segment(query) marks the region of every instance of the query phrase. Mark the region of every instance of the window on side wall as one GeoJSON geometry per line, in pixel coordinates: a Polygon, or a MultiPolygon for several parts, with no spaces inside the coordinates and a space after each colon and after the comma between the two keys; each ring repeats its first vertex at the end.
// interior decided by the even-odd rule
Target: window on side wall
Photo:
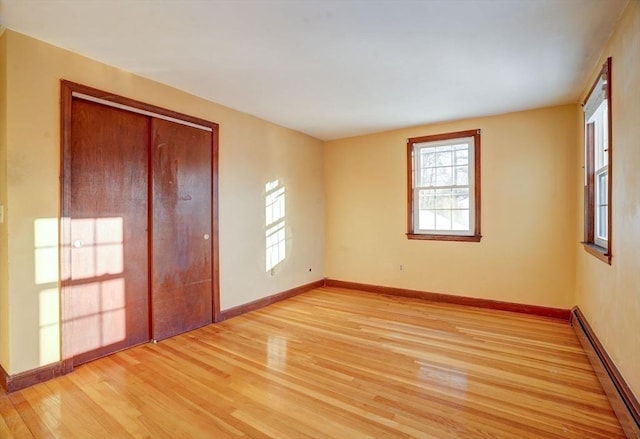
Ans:
{"type": "Polygon", "coordinates": [[[409,239],[462,241],[478,242],[481,238],[480,223],[480,129],[412,138],[407,140],[408,209],[408,231],[407,235],[409,239]]]}
{"type": "Polygon", "coordinates": [[[584,113],[585,154],[584,203],[584,246],[587,251],[607,263],[611,264],[611,240],[612,226],[611,222],[612,154],[611,81],[611,58],[609,58],[602,69],[583,105],[584,113]]]}

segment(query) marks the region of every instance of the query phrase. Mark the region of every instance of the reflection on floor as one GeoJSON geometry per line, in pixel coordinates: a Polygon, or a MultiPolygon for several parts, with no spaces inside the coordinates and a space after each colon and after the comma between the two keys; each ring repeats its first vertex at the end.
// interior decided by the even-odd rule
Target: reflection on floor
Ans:
{"type": "Polygon", "coordinates": [[[537,317],[329,288],[320,288],[263,309],[160,342],[136,347],[77,368],[72,374],[0,398],[0,437],[85,437],[222,438],[226,437],[277,438],[487,437],[498,438],[530,437],[613,438],[624,435],[569,324],[537,317]]]}

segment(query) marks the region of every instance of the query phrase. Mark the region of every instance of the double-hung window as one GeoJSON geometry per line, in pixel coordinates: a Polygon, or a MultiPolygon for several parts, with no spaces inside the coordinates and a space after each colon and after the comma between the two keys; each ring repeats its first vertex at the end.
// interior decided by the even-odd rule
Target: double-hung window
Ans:
{"type": "Polygon", "coordinates": [[[585,249],[607,263],[611,262],[611,189],[612,177],[611,162],[612,156],[611,95],[611,58],[609,58],[603,67],[583,106],[585,125],[585,142],[584,239],[585,249]]]}
{"type": "Polygon", "coordinates": [[[408,239],[416,239],[464,241],[480,241],[480,130],[475,130],[465,131],[412,138],[408,139],[407,145],[408,189],[408,239]]]}

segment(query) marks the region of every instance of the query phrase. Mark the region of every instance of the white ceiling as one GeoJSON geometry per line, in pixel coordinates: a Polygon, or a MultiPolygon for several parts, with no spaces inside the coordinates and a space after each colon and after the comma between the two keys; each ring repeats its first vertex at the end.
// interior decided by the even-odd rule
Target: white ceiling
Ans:
{"type": "Polygon", "coordinates": [[[9,28],[227,106],[326,140],[421,124],[516,111],[577,101],[584,84],[628,0],[154,0],[0,0],[0,23],[9,28]]]}

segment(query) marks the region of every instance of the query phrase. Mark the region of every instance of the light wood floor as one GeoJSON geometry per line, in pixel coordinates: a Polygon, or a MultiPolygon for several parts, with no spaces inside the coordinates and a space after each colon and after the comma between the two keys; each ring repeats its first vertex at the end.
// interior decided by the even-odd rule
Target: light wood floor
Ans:
{"type": "Polygon", "coordinates": [[[146,344],[79,367],[69,375],[0,398],[0,437],[123,438],[135,437],[176,438],[270,437],[275,438],[498,438],[620,438],[624,435],[569,324],[541,318],[329,288],[321,288],[260,310],[155,344],[146,344]]]}

